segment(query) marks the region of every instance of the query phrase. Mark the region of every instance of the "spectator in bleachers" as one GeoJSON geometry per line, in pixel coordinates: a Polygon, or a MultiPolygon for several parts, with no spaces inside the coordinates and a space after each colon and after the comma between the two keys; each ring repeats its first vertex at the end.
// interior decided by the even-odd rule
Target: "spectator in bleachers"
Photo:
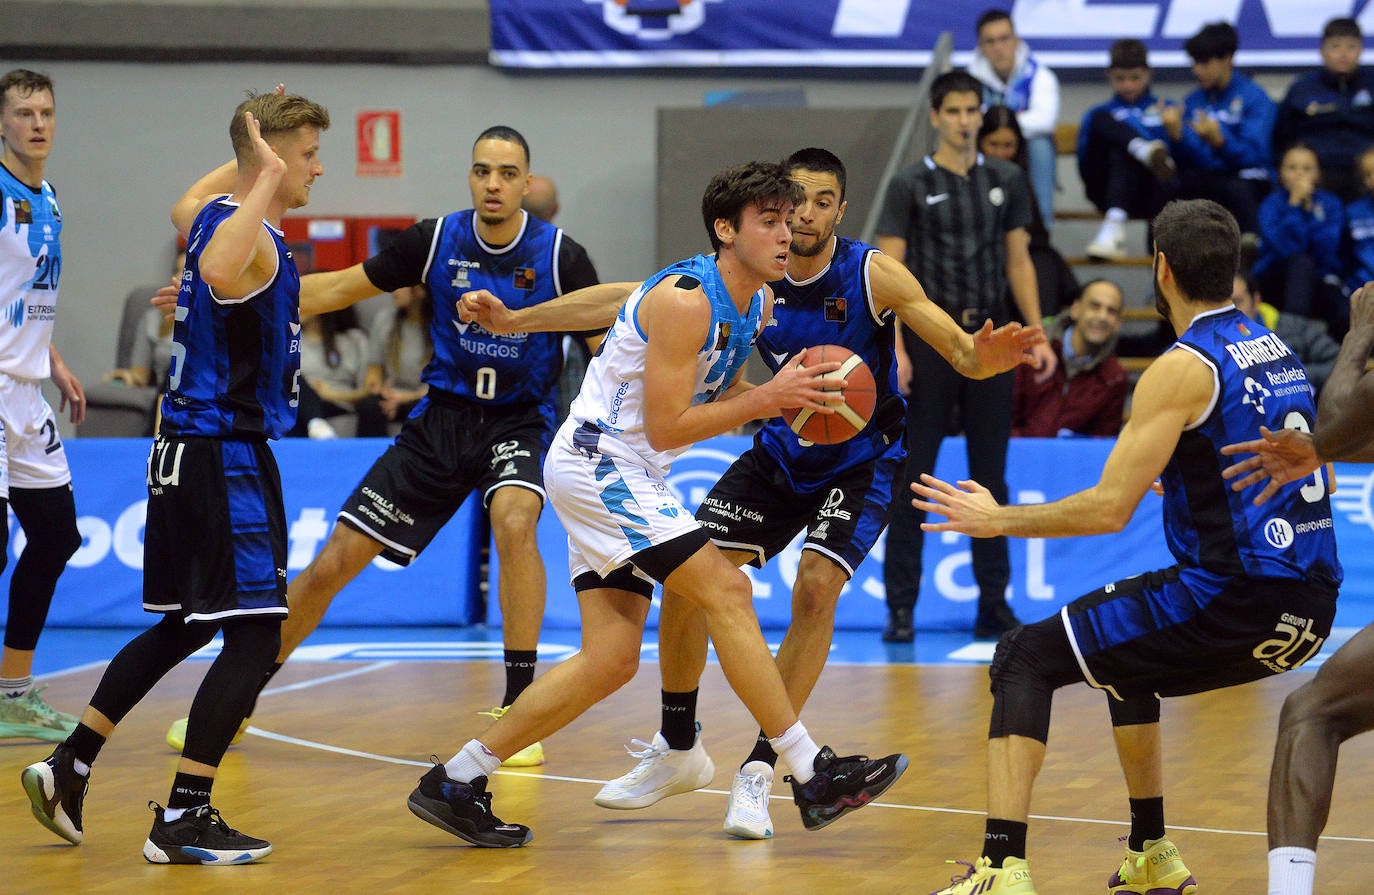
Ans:
{"type": "Polygon", "coordinates": [[[1253,281],[1237,273],[1233,282],[1232,300],[1243,313],[1272,331],[1296,353],[1307,373],[1309,384],[1316,395],[1331,373],[1341,345],[1332,338],[1323,322],[1279,310],[1263,300],[1262,294],[1253,281]]]}
{"type": "Polygon", "coordinates": [[[353,414],[357,403],[367,395],[364,383],[367,361],[366,335],[357,327],[357,315],[351,306],[304,318],[301,331],[301,360],[298,420],[288,436],[327,439],[338,437],[330,419],[353,414]]]}
{"type": "Polygon", "coordinates": [[[1374,75],[1361,67],[1362,31],[1353,18],[1334,18],[1325,24],[1320,45],[1322,68],[1299,76],[1291,84],[1278,110],[1273,139],[1276,158],[1293,142],[1301,140],[1313,148],[1321,164],[1325,188],[1348,203],[1360,194],[1360,180],[1355,169],[1356,157],[1374,142],[1374,75]]]}
{"type": "MultiPolygon", "coordinates": [[[[171,357],[173,321],[171,317],[160,309],[148,306],[142,317],[137,335],[131,347],[128,366],[113,369],[102,378],[107,382],[118,382],[131,387],[160,387],[168,371],[171,357]]],[[[171,281],[173,285],[179,285],[185,260],[185,250],[178,250],[172,269],[171,281]]]]}
{"type": "Polygon", "coordinates": [[[1293,144],[1283,155],[1279,171],[1280,186],[1264,200],[1259,209],[1259,249],[1251,274],[1274,306],[1293,314],[1325,320],[1334,336],[1342,336],[1348,326],[1349,306],[1342,284],[1339,246],[1345,218],[1339,198],[1318,187],[1322,174],[1315,152],[1304,143],[1293,144]]]}
{"type": "Polygon", "coordinates": [[[1090,109],[1081,121],[1077,144],[1077,166],[1088,198],[1105,216],[1099,231],[1086,250],[1088,257],[1098,260],[1118,260],[1126,256],[1125,225],[1129,217],[1152,219],[1178,191],[1177,170],[1167,142],[1168,136],[1161,117],[1162,102],[1151,92],[1151,71],[1144,42],[1134,39],[1121,39],[1111,45],[1106,76],[1114,94],[1111,99],[1090,109]]]}
{"type": "Polygon", "coordinates": [[[559,210],[559,204],[556,187],[553,181],[545,176],[532,174],[529,179],[528,189],[522,200],[522,208],[533,216],[552,224],[559,210]]]}
{"type": "Polygon", "coordinates": [[[1186,95],[1182,107],[1170,104],[1161,109],[1161,117],[1168,135],[1171,152],[1179,170],[1180,194],[1184,199],[1205,198],[1218,202],[1234,215],[1243,233],[1256,233],[1258,206],[1272,187],[1273,171],[1271,142],[1277,106],[1257,83],[1234,69],[1233,58],[1239,44],[1235,27],[1222,21],[1207,25],[1185,42],[1185,50],[1193,61],[1192,70],[1199,87],[1186,95]]]}
{"type": "MultiPolygon", "coordinates": [[[[1042,314],[1047,317],[1055,315],[1075,299],[1080,288],[1072,270],[1052,243],[1037,201],[1032,194],[1031,221],[1027,228],[1031,260],[1035,267],[1042,314]]],[[[1009,161],[1019,166],[1029,176],[1027,148],[1015,113],[1005,106],[993,106],[985,111],[977,136],[978,150],[985,156],[1009,161]]]]}
{"type": "Polygon", "coordinates": [[[1374,279],[1374,146],[1358,155],[1356,164],[1363,190],[1361,196],[1345,206],[1345,237],[1343,245],[1347,251],[1343,267],[1346,289],[1351,292],[1374,279]]]}
{"type": "Polygon", "coordinates": [[[420,377],[433,352],[431,329],[433,306],[428,288],[422,284],[393,290],[393,306],[380,310],[373,319],[368,338],[368,365],[363,385],[368,394],[357,403],[357,437],[387,437],[390,424],[404,421],[429,388],[420,377]]]}
{"type": "Polygon", "coordinates": [[[1129,377],[1115,355],[1124,298],[1120,287],[1110,280],[1098,279],[1086,283],[1066,314],[1061,314],[1047,325],[1047,337],[1060,362],[1051,378],[1039,382],[1029,368],[1015,372],[1012,437],[1116,436],[1121,429],[1129,377]]]}
{"type": "Polygon", "coordinates": [[[984,99],[988,107],[1004,105],[1016,113],[1026,143],[1031,188],[1047,227],[1052,227],[1056,181],[1056,152],[1054,137],[1060,107],[1060,91],[1058,79],[1052,70],[1038,61],[1016,33],[1009,13],[1001,9],[990,9],[980,14],[976,23],[977,47],[967,70],[985,86],[984,99]]]}

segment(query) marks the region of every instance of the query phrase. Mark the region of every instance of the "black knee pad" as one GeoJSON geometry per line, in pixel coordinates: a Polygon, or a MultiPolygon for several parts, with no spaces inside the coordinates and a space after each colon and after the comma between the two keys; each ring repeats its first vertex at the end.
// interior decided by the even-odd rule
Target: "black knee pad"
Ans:
{"type": "Polygon", "coordinates": [[[1113,728],[1136,725],[1158,723],[1161,715],[1160,699],[1153,696],[1136,696],[1123,699],[1116,699],[1109,696],[1107,700],[1113,728]]]}
{"type": "Polygon", "coordinates": [[[81,547],[83,540],[77,527],[73,493],[70,484],[53,488],[37,489],[11,489],[10,503],[28,538],[23,554],[23,559],[59,574],[73,554],[81,547]]]}
{"type": "Polygon", "coordinates": [[[989,738],[1017,735],[1047,743],[1054,689],[1082,678],[1061,623],[1056,615],[1046,620],[1009,631],[999,641],[989,673],[994,703],[989,728],[989,738]]]}
{"type": "Polygon", "coordinates": [[[281,647],[281,617],[240,617],[226,621],[222,627],[224,643],[221,653],[228,652],[240,657],[244,664],[250,667],[262,666],[264,672],[274,664],[281,647]]]}

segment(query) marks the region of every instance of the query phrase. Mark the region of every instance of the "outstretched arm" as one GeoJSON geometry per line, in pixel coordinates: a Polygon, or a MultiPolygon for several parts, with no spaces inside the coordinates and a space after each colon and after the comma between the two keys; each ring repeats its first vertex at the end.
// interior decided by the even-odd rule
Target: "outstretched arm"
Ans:
{"type": "Polygon", "coordinates": [[[984,379],[1013,368],[1022,363],[1034,363],[1032,348],[1046,342],[1041,326],[1024,327],[1016,322],[993,330],[990,319],[974,336],[967,333],[940,307],[930,300],[923,287],[905,265],[884,254],[874,254],[870,260],[869,275],[874,301],[879,309],[891,308],[901,321],[939,353],[962,375],[975,379],[984,379]]]}
{"type": "Polygon", "coordinates": [[[639,283],[622,282],[597,284],[573,291],[551,300],[515,310],[509,309],[500,298],[485,289],[466,293],[459,297],[457,310],[461,321],[477,323],[492,333],[507,334],[519,332],[578,332],[608,329],[614,322],[619,310],[639,283]]]}
{"type": "Polygon", "coordinates": [[[1136,388],[1132,415],[1107,460],[1098,484],[1052,503],[1006,506],[998,505],[986,488],[971,480],[958,482],[958,488],[926,474],[911,489],[919,496],[911,502],[916,508],[945,516],[949,521],[922,523],[925,531],[958,531],[978,538],[1005,535],[1021,537],[1056,537],[1116,532],[1125,527],[1141,498],[1166,466],[1186,425],[1203,414],[1212,394],[1212,372],[1199,360],[1184,352],[1169,352],[1148,368],[1136,388]]]}

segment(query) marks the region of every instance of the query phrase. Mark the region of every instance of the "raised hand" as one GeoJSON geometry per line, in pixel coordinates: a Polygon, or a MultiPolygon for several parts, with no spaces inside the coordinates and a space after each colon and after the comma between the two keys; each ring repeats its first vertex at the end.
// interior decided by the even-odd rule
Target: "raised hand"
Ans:
{"type": "Polygon", "coordinates": [[[1034,350],[1037,345],[1047,344],[1042,326],[1025,326],[1015,322],[993,329],[992,320],[986,320],[982,328],[973,336],[975,352],[983,368],[999,372],[1003,372],[1023,363],[1035,365],[1036,361],[1034,350]]]}
{"type": "Polygon", "coordinates": [[[1220,453],[1230,456],[1246,454],[1250,456],[1233,464],[1222,471],[1223,479],[1233,479],[1232,490],[1239,492],[1250,486],[1265,482],[1263,489],[1252,501],[1257,507],[1267,501],[1284,485],[1307,477],[1321,467],[1322,462],[1315,449],[1312,437],[1309,433],[1287,428],[1273,431],[1261,426],[1261,438],[1223,446],[1220,453]]]}

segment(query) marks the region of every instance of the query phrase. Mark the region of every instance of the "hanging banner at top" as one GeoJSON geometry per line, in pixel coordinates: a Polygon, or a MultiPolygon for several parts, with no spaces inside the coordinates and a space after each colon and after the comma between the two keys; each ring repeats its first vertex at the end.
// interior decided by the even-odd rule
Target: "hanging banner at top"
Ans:
{"type": "Polygon", "coordinates": [[[1323,24],[1332,17],[1355,16],[1365,34],[1374,33],[1374,0],[1036,0],[947,0],[937,3],[930,0],[491,0],[491,63],[516,68],[708,68],[719,67],[842,68],[920,68],[929,64],[936,39],[947,30],[954,37],[954,65],[966,65],[975,44],[974,22],[984,10],[998,6],[1009,9],[1018,32],[1042,63],[1059,68],[1103,68],[1111,42],[1126,36],[1146,42],[1154,68],[1189,67],[1182,43],[1206,23],[1224,20],[1234,23],[1241,36],[1237,64],[1246,67],[1302,67],[1319,65],[1318,47],[1323,24]]]}

